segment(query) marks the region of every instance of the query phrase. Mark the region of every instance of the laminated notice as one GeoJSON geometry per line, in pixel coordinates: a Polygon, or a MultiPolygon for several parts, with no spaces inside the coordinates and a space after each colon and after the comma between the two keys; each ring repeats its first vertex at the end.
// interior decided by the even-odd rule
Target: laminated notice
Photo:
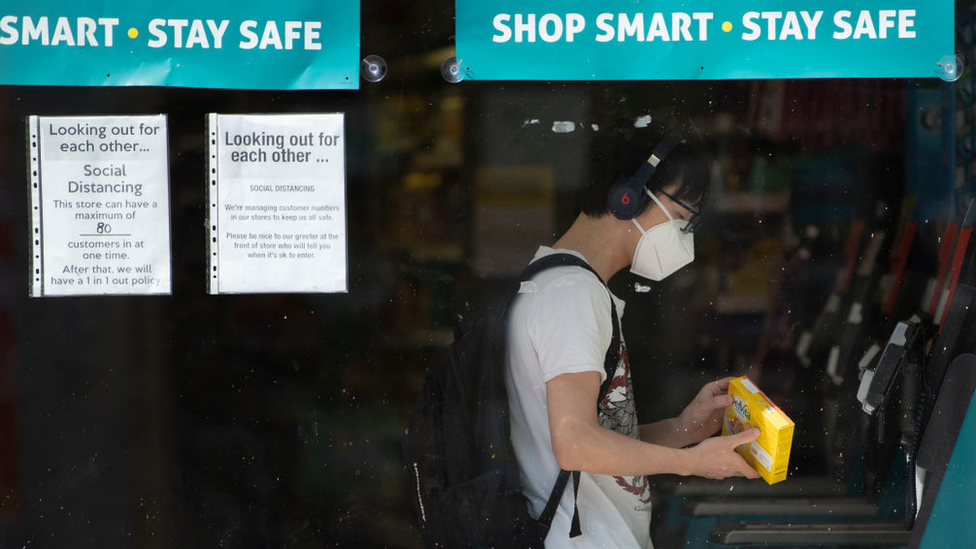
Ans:
{"type": "Polygon", "coordinates": [[[343,113],[229,114],[210,113],[208,117],[210,137],[210,178],[209,289],[211,294],[346,292],[348,288],[347,264],[345,130],[343,113]]]}
{"type": "Polygon", "coordinates": [[[786,479],[794,427],[794,422],[745,376],[730,381],[728,393],[733,397],[733,403],[726,408],[722,431],[722,435],[732,435],[754,427],[759,428],[761,433],[755,441],[736,449],[769,485],[786,479]]]}
{"type": "Polygon", "coordinates": [[[96,295],[167,295],[171,293],[170,192],[167,117],[163,115],[109,116],[32,116],[28,120],[31,245],[30,296],[35,297],[58,297],[96,295]]]}

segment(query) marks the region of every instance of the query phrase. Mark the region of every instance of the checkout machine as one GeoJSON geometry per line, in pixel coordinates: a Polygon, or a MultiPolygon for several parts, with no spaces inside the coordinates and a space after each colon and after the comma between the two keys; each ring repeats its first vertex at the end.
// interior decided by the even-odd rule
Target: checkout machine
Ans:
{"type": "MultiPolygon", "coordinates": [[[[853,223],[847,262],[824,309],[797,345],[797,356],[807,369],[821,363],[824,372],[823,431],[830,475],[767,486],[735,480],[705,488],[678,490],[670,502],[664,548],[673,547],[976,547],[976,475],[966,471],[976,458],[976,407],[972,394],[976,383],[976,248],[976,208],[972,204],[961,223],[951,223],[942,237],[937,269],[932,269],[933,260],[919,255],[924,249],[916,235],[917,226],[903,220],[894,239],[882,227],[853,223]],[[716,489],[723,490],[729,489],[722,497],[710,496],[716,489]],[[886,261],[881,261],[883,250],[891,250],[886,261]]],[[[805,418],[798,428],[818,429],[822,426],[805,418]]]]}

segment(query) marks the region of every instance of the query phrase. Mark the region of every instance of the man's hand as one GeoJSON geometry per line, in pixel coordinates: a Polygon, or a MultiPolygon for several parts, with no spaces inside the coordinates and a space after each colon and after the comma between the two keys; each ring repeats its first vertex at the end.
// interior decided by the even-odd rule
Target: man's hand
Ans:
{"type": "Polygon", "coordinates": [[[721,427],[725,408],[732,404],[732,397],[727,394],[729,383],[734,378],[728,377],[706,384],[678,417],[678,427],[686,436],[691,443],[697,443],[718,432],[721,427]]]}
{"type": "Polygon", "coordinates": [[[753,428],[734,435],[708,438],[699,444],[687,450],[689,457],[687,474],[714,479],[721,479],[734,476],[740,476],[752,479],[759,478],[758,472],[749,465],[735,450],[737,446],[749,443],[759,437],[761,431],[757,428],[753,428]]]}
{"type": "MultiPolygon", "coordinates": [[[[561,374],[546,383],[548,412],[552,447],[559,467],[566,470],[578,470],[598,474],[622,476],[657,474],[697,475],[712,478],[739,476],[755,478],[759,475],[733,449],[738,445],[752,441],[760,434],[757,428],[734,436],[710,438],[693,447],[686,449],[645,440],[644,442],[599,426],[595,404],[601,383],[600,375],[594,371],[586,372],[561,374]]],[[[654,424],[659,427],[651,430],[665,438],[679,439],[674,430],[678,423],[677,417],[654,424]]],[[[642,425],[642,436],[646,429],[642,425]]]]}

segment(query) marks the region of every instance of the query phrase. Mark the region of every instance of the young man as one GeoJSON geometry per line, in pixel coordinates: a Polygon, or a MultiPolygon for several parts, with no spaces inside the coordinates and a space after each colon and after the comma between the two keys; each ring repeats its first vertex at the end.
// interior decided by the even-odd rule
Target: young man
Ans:
{"type": "Polygon", "coordinates": [[[729,378],[707,383],[678,417],[638,426],[631,386],[630,365],[621,336],[620,360],[605,398],[596,405],[605,376],[605,356],[612,337],[611,298],[620,318],[625,303],[610,294],[603,283],[625,268],[645,278],[661,280],[693,259],[692,230],[708,191],[707,165],[689,146],[670,137],[642,150],[639,163],[618,158],[624,177],[606,178],[618,183],[611,189],[608,181],[590,183],[579,193],[579,217],[552,247],[539,247],[535,260],[558,251],[583,257],[603,281],[581,266],[550,268],[524,284],[510,312],[508,363],[506,378],[511,411],[512,438],[531,515],[537,518],[546,504],[560,470],[582,471],[577,496],[582,536],[569,538],[574,506],[572,480],[564,493],[546,540],[546,548],[650,548],[651,496],[646,475],[666,473],[716,478],[759,476],[733,449],[757,438],[758,428],[729,437],[713,437],[732,398],[726,395],[729,378]]]}

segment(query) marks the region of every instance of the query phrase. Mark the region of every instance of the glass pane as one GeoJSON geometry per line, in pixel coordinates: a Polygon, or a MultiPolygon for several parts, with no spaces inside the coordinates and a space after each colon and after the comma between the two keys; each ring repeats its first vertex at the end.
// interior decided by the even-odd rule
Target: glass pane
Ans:
{"type": "MultiPolygon", "coordinates": [[[[469,327],[487,304],[501,296],[542,245],[552,245],[577,221],[577,187],[592,180],[608,182],[639,167],[622,161],[621,146],[639,141],[647,157],[668,121],[680,121],[705,155],[709,194],[694,234],[694,263],[657,283],[621,268],[608,285],[626,305],[623,327],[638,417],[645,424],[676,416],[706,382],[746,374],[797,423],[786,485],[835,480],[841,492],[899,499],[902,493],[884,490],[900,439],[914,430],[899,423],[899,384],[883,422],[865,415],[855,397],[861,364],[873,343],[885,344],[895,323],[919,312],[940,313],[935,282],[974,195],[973,79],[969,71],[956,83],[883,79],[665,82],[445,82],[439,68],[453,54],[453,4],[382,2],[362,6],[363,54],[381,54],[389,66],[386,78],[354,92],[214,90],[167,88],[2,87],[0,190],[0,545],[7,547],[421,547],[411,476],[401,456],[404,432],[430,367],[454,339],[456,327],[469,327]],[[173,290],[168,297],[28,298],[31,232],[27,116],[146,114],[168,114],[173,290]],[[349,293],[208,295],[207,113],[345,113],[349,293]]],[[[676,540],[669,517],[678,476],[654,475],[654,540],[676,540]]],[[[959,251],[959,284],[972,284],[971,247],[959,251]]],[[[973,63],[971,28],[958,36],[967,68],[973,63]]],[[[964,331],[955,349],[972,351],[973,339],[964,331]]],[[[898,519],[901,503],[885,507],[884,518],[898,519]]],[[[748,490],[721,485],[726,500],[748,490]]],[[[959,20],[971,26],[971,13],[959,8],[959,20]]]]}

